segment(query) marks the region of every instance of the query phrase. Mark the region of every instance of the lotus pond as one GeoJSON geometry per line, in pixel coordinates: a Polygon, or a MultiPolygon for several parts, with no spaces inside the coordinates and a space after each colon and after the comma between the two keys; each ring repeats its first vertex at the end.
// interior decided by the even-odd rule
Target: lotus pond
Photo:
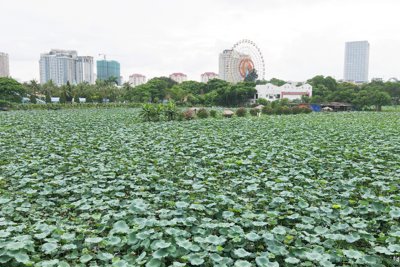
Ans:
{"type": "Polygon", "coordinates": [[[231,266],[242,267],[259,266],[399,266],[400,247],[400,113],[351,113],[268,116],[257,118],[212,119],[178,122],[139,123],[135,109],[102,110],[22,111],[0,113],[0,266],[144,266],[148,267],[171,266],[231,266]]]}

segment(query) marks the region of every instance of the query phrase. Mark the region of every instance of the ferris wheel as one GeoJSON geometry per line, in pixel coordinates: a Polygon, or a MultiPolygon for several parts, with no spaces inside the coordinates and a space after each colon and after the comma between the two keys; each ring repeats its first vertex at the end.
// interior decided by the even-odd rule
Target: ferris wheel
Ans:
{"type": "Polygon", "coordinates": [[[228,80],[234,83],[242,81],[254,70],[258,73],[258,79],[263,80],[265,77],[265,64],[263,56],[261,51],[255,43],[250,40],[244,39],[238,42],[234,45],[230,51],[230,55],[227,64],[227,68],[228,80]]]}

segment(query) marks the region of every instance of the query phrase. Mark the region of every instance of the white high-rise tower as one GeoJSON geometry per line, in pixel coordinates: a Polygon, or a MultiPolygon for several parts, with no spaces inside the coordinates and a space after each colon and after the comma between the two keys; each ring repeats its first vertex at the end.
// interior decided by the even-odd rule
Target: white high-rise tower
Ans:
{"type": "Polygon", "coordinates": [[[362,83],[368,82],[369,60],[369,52],[370,46],[368,41],[356,41],[354,42],[346,42],[345,47],[345,53],[344,76],[344,80],[349,82],[362,83]]]}

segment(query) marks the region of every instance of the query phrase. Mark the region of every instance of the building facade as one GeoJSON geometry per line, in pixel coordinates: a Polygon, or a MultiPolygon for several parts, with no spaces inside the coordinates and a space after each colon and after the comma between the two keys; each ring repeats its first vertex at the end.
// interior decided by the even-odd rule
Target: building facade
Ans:
{"type": "Polygon", "coordinates": [[[72,50],[62,50],[54,49],[47,53],[42,53],[39,61],[40,71],[40,83],[43,84],[51,80],[55,84],[59,86],[65,85],[68,81],[71,84],[75,84],[83,82],[87,82],[92,84],[94,82],[93,65],[93,57],[79,57],[76,51],[72,50]]]}
{"type": "Polygon", "coordinates": [[[10,76],[9,67],[9,57],[7,53],[0,52],[0,77],[6,77],[10,76]]]}
{"type": "Polygon", "coordinates": [[[310,97],[312,96],[312,86],[308,84],[304,84],[300,86],[296,86],[295,84],[290,84],[288,83],[281,86],[277,86],[269,83],[265,85],[257,85],[256,88],[257,92],[252,102],[256,102],[256,100],[261,98],[265,99],[269,101],[273,101],[285,98],[289,100],[301,100],[302,95],[310,97]]]}
{"type": "Polygon", "coordinates": [[[139,74],[133,74],[129,76],[129,80],[130,86],[131,84],[134,88],[135,87],[142,84],[146,83],[146,76],[139,74]]]}
{"type": "Polygon", "coordinates": [[[169,78],[170,78],[176,82],[179,83],[183,83],[181,82],[187,81],[187,75],[182,73],[174,73],[169,76],[169,78]]]}
{"type": "Polygon", "coordinates": [[[97,63],[97,79],[100,80],[107,80],[112,77],[118,78],[117,79],[118,86],[119,85],[121,85],[120,65],[120,63],[116,61],[112,60],[98,60],[97,63]]]}
{"type": "Polygon", "coordinates": [[[218,74],[217,74],[213,72],[206,72],[202,74],[201,75],[201,82],[206,83],[210,80],[215,79],[217,79],[219,77],[218,74]]]}
{"type": "Polygon", "coordinates": [[[345,53],[344,76],[344,80],[348,82],[360,83],[364,83],[368,82],[369,60],[369,54],[370,46],[368,41],[357,41],[353,42],[346,42],[345,47],[345,53]]]}
{"type": "Polygon", "coordinates": [[[226,81],[228,80],[229,73],[228,72],[230,62],[233,51],[234,50],[224,50],[219,56],[219,78],[226,81]]]}
{"type": "Polygon", "coordinates": [[[243,54],[233,50],[224,50],[219,56],[219,78],[226,81],[232,83],[236,83],[241,82],[245,79],[248,70],[254,68],[254,64],[249,55],[243,54]]]}
{"type": "Polygon", "coordinates": [[[94,71],[94,61],[93,57],[87,56],[80,56],[82,57],[77,57],[76,64],[76,83],[81,83],[86,82],[90,84],[94,84],[95,80],[94,71]]]}

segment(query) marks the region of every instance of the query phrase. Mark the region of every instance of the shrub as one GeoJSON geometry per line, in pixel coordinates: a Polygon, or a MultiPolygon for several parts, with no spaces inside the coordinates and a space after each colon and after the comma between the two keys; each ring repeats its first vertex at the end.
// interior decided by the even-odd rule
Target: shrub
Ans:
{"type": "Polygon", "coordinates": [[[184,112],[178,112],[176,116],[176,120],[179,121],[183,121],[185,119],[184,114],[184,112]]]}
{"type": "Polygon", "coordinates": [[[178,110],[175,103],[173,101],[169,101],[166,105],[163,106],[163,110],[165,118],[169,121],[175,120],[177,116],[178,112],[178,110]]]}
{"type": "Polygon", "coordinates": [[[32,94],[30,96],[30,103],[35,104],[37,103],[36,96],[32,94]]]}
{"type": "Polygon", "coordinates": [[[302,113],[302,111],[300,107],[296,106],[292,108],[292,113],[294,114],[298,114],[302,113]]]}
{"type": "Polygon", "coordinates": [[[257,116],[260,111],[261,110],[253,108],[251,109],[250,110],[250,114],[253,116],[257,116]]]}
{"type": "Polygon", "coordinates": [[[216,118],[217,116],[217,111],[215,110],[210,110],[210,112],[209,113],[212,118],[216,118]]]}
{"type": "Polygon", "coordinates": [[[283,106],[279,109],[281,109],[281,114],[291,114],[292,112],[292,111],[289,107],[285,106],[283,106]]]}
{"type": "Polygon", "coordinates": [[[1,111],[6,111],[13,106],[12,105],[10,102],[4,100],[0,100],[0,111],[3,110],[1,111]]]}
{"type": "Polygon", "coordinates": [[[282,107],[280,106],[276,106],[273,110],[273,114],[280,115],[282,114],[282,107]]]}
{"type": "Polygon", "coordinates": [[[142,119],[142,120],[146,122],[153,121],[159,121],[160,119],[163,108],[163,106],[159,104],[153,104],[147,103],[142,105],[142,110],[141,110],[139,115],[142,119]]]}
{"type": "Polygon", "coordinates": [[[202,119],[207,118],[208,118],[209,114],[208,112],[205,108],[201,108],[199,111],[198,109],[197,116],[202,119]]]}
{"type": "Polygon", "coordinates": [[[301,113],[303,113],[307,114],[312,112],[312,110],[310,108],[306,107],[301,107],[303,108],[299,108],[301,109],[301,113]]]}
{"type": "Polygon", "coordinates": [[[269,115],[273,114],[273,109],[269,106],[265,106],[262,108],[262,112],[263,114],[267,114],[269,115]]]}
{"type": "Polygon", "coordinates": [[[187,109],[189,110],[187,110],[183,112],[183,116],[185,120],[190,120],[194,119],[194,114],[193,110],[187,109]]]}
{"type": "Polygon", "coordinates": [[[46,92],[45,96],[45,100],[47,104],[51,104],[51,96],[49,92],[46,92]]]}
{"type": "Polygon", "coordinates": [[[265,106],[269,104],[270,103],[267,99],[263,98],[259,98],[259,100],[258,98],[256,102],[258,106],[259,105],[263,105],[265,106]]]}
{"type": "Polygon", "coordinates": [[[236,115],[239,117],[245,117],[247,112],[246,108],[242,107],[236,110],[236,115]]]}

